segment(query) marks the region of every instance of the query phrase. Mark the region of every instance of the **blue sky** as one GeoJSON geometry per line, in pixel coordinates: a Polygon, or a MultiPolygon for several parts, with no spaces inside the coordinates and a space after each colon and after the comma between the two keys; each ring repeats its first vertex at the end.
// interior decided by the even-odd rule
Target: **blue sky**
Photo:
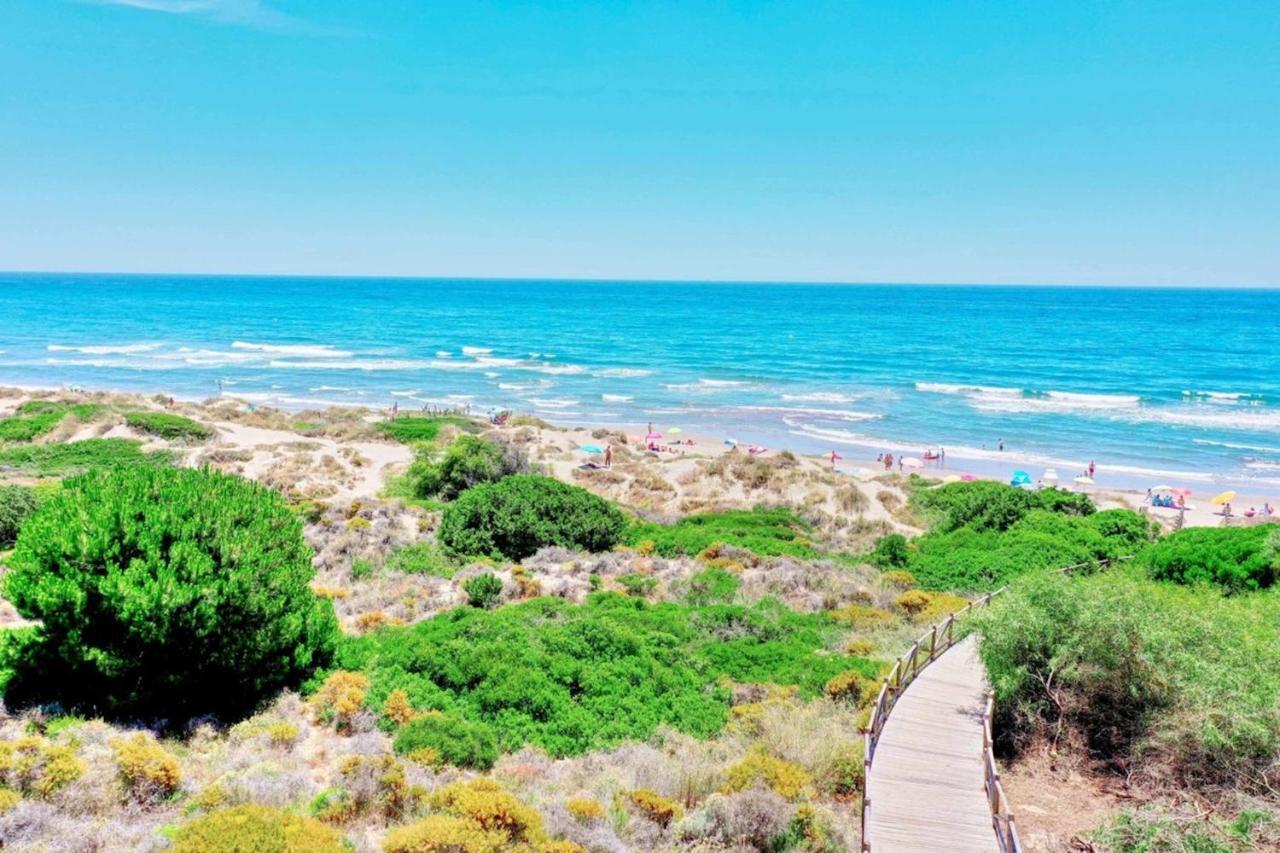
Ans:
{"type": "Polygon", "coordinates": [[[696,2],[502,2],[498,0],[4,0],[0,19],[0,269],[865,281],[1280,284],[1280,6],[1274,2],[696,2]]]}

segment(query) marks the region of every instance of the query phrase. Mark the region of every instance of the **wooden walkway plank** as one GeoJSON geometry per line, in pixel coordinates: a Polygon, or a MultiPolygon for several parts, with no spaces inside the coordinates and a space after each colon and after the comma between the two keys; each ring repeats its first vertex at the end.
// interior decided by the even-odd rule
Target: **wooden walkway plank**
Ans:
{"type": "Polygon", "coordinates": [[[986,674],[976,652],[976,640],[971,636],[952,647],[922,671],[897,700],[879,739],[867,778],[868,813],[865,837],[873,853],[936,853],[943,850],[959,853],[1000,853],[984,786],[983,753],[983,714],[986,702],[986,674]]]}

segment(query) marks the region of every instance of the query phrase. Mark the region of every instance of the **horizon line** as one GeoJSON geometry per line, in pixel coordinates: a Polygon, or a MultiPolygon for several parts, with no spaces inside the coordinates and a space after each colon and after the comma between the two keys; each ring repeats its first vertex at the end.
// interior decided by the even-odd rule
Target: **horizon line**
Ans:
{"type": "Polygon", "coordinates": [[[638,284],[825,286],[839,287],[975,287],[1175,290],[1280,290],[1280,283],[1266,284],[1231,283],[1075,282],[887,281],[860,281],[805,279],[789,280],[763,279],[689,279],[669,277],[613,277],[540,275],[521,277],[508,275],[488,276],[481,275],[393,274],[207,272],[21,269],[0,269],[0,275],[33,275],[210,278],[247,278],[337,280],[362,280],[436,282],[546,282],[638,284]]]}

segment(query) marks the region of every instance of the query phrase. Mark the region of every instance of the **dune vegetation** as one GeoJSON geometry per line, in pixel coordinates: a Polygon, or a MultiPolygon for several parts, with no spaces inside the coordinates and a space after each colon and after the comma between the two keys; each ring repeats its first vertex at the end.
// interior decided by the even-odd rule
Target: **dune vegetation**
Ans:
{"type": "Polygon", "coordinates": [[[0,474],[23,483],[0,486],[1,590],[10,613],[0,631],[0,845],[17,849],[476,851],[857,850],[863,724],[887,664],[929,626],[982,592],[1009,585],[993,607],[972,621],[998,697],[1000,746],[1012,777],[1047,743],[1092,779],[1127,786],[1127,806],[1072,831],[1104,850],[1244,850],[1274,842],[1280,736],[1275,539],[1267,528],[1188,530],[1164,538],[1143,516],[1064,491],[891,477],[860,485],[789,453],[765,460],[731,454],[670,464],[617,443],[612,470],[579,470],[574,433],[521,421],[496,429],[456,414],[372,423],[359,409],[291,414],[219,403],[151,408],[143,400],[105,397],[23,401],[0,445],[0,474]],[[271,435],[267,446],[236,444],[238,426],[271,435]],[[1211,802],[1213,819],[1190,822],[1187,802],[1211,802]],[[145,445],[109,430],[146,432],[145,445]]]}

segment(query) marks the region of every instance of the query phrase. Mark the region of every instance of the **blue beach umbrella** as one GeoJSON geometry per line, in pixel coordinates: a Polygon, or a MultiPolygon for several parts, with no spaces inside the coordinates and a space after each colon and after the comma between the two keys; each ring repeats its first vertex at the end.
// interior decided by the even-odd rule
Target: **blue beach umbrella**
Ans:
{"type": "Polygon", "coordinates": [[[591,444],[584,445],[581,445],[579,449],[583,452],[590,454],[598,454],[603,452],[602,448],[597,445],[591,444]]]}
{"type": "Polygon", "coordinates": [[[1030,475],[1026,472],[1021,470],[1013,472],[1010,483],[1015,486],[1028,485],[1032,482],[1030,475]]]}

